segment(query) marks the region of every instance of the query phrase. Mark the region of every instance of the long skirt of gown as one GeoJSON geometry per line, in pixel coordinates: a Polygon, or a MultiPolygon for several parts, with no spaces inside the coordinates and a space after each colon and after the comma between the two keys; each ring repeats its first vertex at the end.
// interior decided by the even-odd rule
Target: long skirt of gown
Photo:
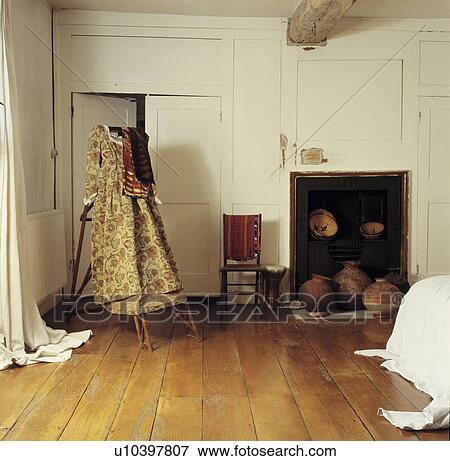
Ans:
{"type": "Polygon", "coordinates": [[[92,276],[95,301],[103,304],[113,313],[120,314],[137,315],[184,303],[186,299],[173,255],[167,239],[164,227],[153,192],[145,198],[130,197],[122,193],[123,161],[120,141],[112,139],[105,127],[99,126],[91,132],[88,153],[86,196],[95,195],[93,211],[91,250],[92,276]]]}

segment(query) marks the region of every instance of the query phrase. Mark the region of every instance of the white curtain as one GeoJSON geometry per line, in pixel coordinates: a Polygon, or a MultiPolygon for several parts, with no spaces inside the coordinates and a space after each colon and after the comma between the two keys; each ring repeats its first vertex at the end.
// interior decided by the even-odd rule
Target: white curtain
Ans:
{"type": "Polygon", "coordinates": [[[0,80],[0,121],[0,371],[13,364],[26,365],[38,362],[59,362],[67,360],[71,357],[72,349],[81,346],[90,336],[90,331],[68,334],[62,330],[53,330],[47,327],[41,317],[33,296],[29,272],[31,268],[27,258],[27,252],[25,186],[20,144],[18,137],[17,120],[18,115],[17,92],[14,71],[14,63],[10,11],[11,0],[0,0],[1,18],[1,57],[0,80]]]}

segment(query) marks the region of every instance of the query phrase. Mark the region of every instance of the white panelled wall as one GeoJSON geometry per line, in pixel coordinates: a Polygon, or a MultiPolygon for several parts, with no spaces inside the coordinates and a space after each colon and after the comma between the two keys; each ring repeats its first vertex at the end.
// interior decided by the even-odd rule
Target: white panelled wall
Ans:
{"type": "Polygon", "coordinates": [[[22,0],[11,2],[12,29],[14,42],[14,54],[16,81],[18,92],[18,115],[19,138],[24,160],[24,171],[26,186],[27,209],[29,213],[35,213],[53,209],[53,162],[51,155],[53,144],[52,99],[52,60],[51,45],[52,23],[52,9],[45,0],[22,0]]]}
{"type": "MultiPolygon", "coordinates": [[[[219,181],[220,204],[209,210],[211,220],[221,220],[221,213],[263,213],[263,262],[289,264],[289,172],[309,168],[294,162],[294,145],[322,147],[329,162],[309,169],[324,171],[410,170],[411,174],[409,265],[412,280],[427,275],[428,228],[439,225],[438,210],[450,210],[446,196],[439,199],[443,207],[433,208],[429,217],[418,184],[423,171],[419,169],[420,97],[450,96],[450,21],[434,20],[379,20],[345,19],[338,24],[326,47],[309,51],[286,45],[286,19],[212,18],[125,14],[79,11],[62,11],[57,14],[59,145],[63,159],[61,166],[61,205],[70,217],[72,208],[70,187],[63,186],[71,184],[71,94],[78,92],[144,93],[148,95],[216,97],[220,99],[222,117],[219,154],[212,177],[219,181]],[[284,133],[289,138],[288,161],[284,170],[279,168],[279,133],[284,133]],[[425,220],[429,226],[417,226],[425,220]]],[[[448,167],[449,144],[427,152],[436,155],[432,165],[448,167]]],[[[443,246],[442,263],[432,262],[442,272],[450,272],[450,248],[443,246]]],[[[66,220],[67,256],[72,257],[71,222],[66,220]]],[[[187,246],[196,231],[195,227],[182,229],[187,246]]],[[[149,133],[155,129],[147,126],[149,133]]]]}

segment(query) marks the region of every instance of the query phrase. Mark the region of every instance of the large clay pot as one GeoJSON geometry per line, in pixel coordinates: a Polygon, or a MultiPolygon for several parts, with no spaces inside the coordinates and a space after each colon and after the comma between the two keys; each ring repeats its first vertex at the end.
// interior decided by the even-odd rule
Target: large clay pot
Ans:
{"type": "Polygon", "coordinates": [[[313,274],[311,279],[307,281],[300,287],[298,295],[299,300],[303,302],[310,316],[315,317],[321,317],[331,314],[328,311],[329,304],[334,301],[334,293],[335,291],[332,279],[328,277],[322,276],[317,274],[313,274]]]}
{"type": "Polygon", "coordinates": [[[384,279],[394,285],[399,289],[399,291],[405,294],[409,291],[410,287],[410,285],[407,279],[407,278],[395,273],[390,273],[382,277],[384,279]]]}
{"type": "Polygon", "coordinates": [[[362,295],[367,287],[372,283],[372,279],[363,271],[359,267],[359,261],[346,261],[341,264],[345,267],[333,277],[333,281],[335,282],[341,294],[339,298],[342,302],[342,307],[349,309],[363,309],[364,307],[362,300],[362,295]],[[350,302],[344,302],[345,298],[349,295],[355,296],[354,301],[350,302]]]}
{"type": "Polygon", "coordinates": [[[400,304],[403,295],[398,287],[383,278],[377,278],[374,283],[367,287],[363,295],[363,302],[367,310],[377,312],[382,314],[391,312],[391,309],[396,309],[400,304]]]}

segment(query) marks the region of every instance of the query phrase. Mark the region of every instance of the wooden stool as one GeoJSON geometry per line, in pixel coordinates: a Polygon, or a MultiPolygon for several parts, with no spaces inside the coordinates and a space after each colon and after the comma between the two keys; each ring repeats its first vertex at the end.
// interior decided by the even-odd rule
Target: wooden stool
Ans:
{"type": "Polygon", "coordinates": [[[262,275],[263,275],[265,291],[264,290],[265,298],[271,308],[278,307],[278,300],[280,296],[280,290],[281,282],[287,270],[286,266],[280,265],[265,265],[262,269],[262,275]]]}

